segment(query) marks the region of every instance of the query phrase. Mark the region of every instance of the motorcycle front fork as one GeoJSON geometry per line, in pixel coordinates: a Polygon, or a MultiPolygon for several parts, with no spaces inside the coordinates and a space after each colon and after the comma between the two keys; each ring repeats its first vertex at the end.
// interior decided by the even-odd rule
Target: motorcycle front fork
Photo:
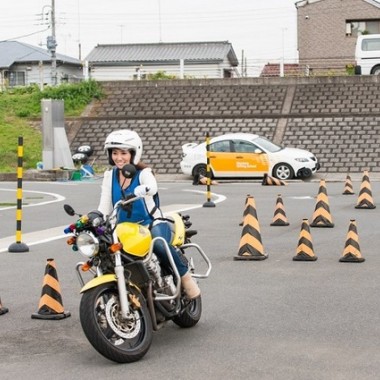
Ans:
{"type": "Polygon", "coordinates": [[[120,305],[121,311],[121,317],[126,320],[129,316],[130,312],[130,307],[128,299],[128,294],[127,290],[125,277],[124,272],[124,268],[122,264],[121,259],[120,253],[115,253],[115,273],[117,281],[117,285],[119,294],[120,305]]]}

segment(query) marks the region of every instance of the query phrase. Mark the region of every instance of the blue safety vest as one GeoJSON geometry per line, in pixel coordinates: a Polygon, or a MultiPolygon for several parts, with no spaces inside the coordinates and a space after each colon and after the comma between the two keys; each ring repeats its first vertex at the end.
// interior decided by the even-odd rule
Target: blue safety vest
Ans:
{"type": "MultiPolygon", "coordinates": [[[[135,201],[131,205],[131,211],[129,215],[126,211],[120,209],[119,213],[118,222],[129,222],[138,223],[146,226],[152,224],[153,218],[146,205],[144,199],[140,199],[135,201]]],[[[119,178],[118,169],[114,167],[112,177],[112,201],[113,205],[123,197],[122,192],[121,184],[119,182],[119,178]]],[[[124,191],[124,195],[134,194],[135,188],[141,184],[139,179],[141,171],[142,170],[138,170],[133,177],[130,184],[124,191]]]]}

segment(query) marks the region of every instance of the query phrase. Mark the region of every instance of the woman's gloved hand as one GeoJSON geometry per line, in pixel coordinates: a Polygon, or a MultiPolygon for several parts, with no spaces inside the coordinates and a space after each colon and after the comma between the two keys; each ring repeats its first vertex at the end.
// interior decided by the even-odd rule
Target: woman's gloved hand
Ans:
{"type": "Polygon", "coordinates": [[[144,185],[140,185],[136,187],[134,191],[134,195],[137,197],[141,197],[145,196],[149,192],[149,188],[144,185]]]}

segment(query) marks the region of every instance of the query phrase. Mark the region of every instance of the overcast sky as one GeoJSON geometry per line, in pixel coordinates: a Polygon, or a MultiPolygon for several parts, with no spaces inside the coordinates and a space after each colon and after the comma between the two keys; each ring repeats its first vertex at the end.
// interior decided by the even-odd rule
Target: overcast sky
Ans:
{"type": "MultiPolygon", "coordinates": [[[[296,33],[297,29],[295,0],[106,0],[55,0],[57,52],[77,58],[80,51],[82,60],[98,44],[168,42],[211,41],[230,41],[240,62],[243,50],[249,66],[280,60],[283,55],[286,62],[293,62],[298,58],[296,33]]],[[[46,37],[51,34],[49,16],[45,15],[51,11],[52,0],[2,0],[0,7],[0,41],[15,39],[19,41],[46,48],[46,37]]]]}

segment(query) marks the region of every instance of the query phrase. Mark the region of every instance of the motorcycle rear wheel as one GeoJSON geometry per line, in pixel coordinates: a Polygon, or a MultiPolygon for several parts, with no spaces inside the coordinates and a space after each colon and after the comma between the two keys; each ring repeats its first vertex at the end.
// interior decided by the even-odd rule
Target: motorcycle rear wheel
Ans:
{"type": "Polygon", "coordinates": [[[201,295],[194,299],[183,301],[187,303],[181,311],[179,315],[173,318],[173,322],[179,326],[185,328],[189,328],[195,326],[199,321],[201,317],[202,311],[202,302],[201,295]]]}
{"type": "Polygon", "coordinates": [[[80,304],[80,319],[83,330],[88,340],[95,349],[102,355],[110,360],[120,363],[128,363],[140,360],[148,351],[152,342],[153,334],[152,324],[149,312],[144,297],[136,291],[134,293],[138,298],[141,307],[132,308],[128,320],[122,320],[120,316],[120,305],[116,283],[107,283],[91,289],[83,294],[80,304]]]}

